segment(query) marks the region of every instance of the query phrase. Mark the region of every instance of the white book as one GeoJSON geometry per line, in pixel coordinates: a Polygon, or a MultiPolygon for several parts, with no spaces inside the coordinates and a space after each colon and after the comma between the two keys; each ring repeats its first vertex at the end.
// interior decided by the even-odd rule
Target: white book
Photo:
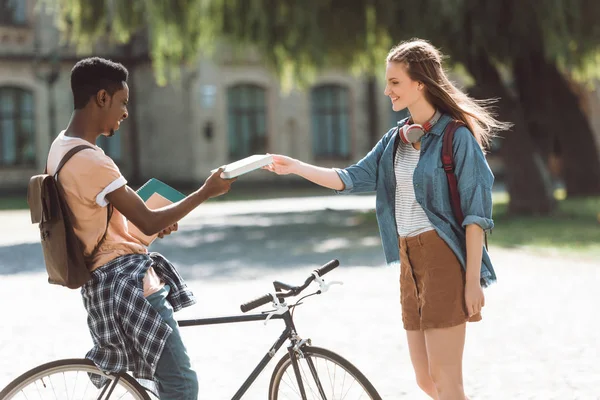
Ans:
{"type": "MultiPolygon", "coordinates": [[[[262,155],[253,155],[245,158],[223,166],[224,169],[221,175],[221,178],[226,179],[230,179],[247,173],[272,163],[273,159],[272,155],[260,154],[262,155]]],[[[219,169],[213,169],[211,172],[214,173],[219,169]]]]}

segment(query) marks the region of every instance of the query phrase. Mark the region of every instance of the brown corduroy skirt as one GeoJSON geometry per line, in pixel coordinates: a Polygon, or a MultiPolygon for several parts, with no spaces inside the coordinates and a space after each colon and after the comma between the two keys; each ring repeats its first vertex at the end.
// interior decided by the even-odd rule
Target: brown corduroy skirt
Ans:
{"type": "Polygon", "coordinates": [[[464,293],[465,289],[465,273],[460,263],[453,252],[434,229],[415,236],[399,238],[401,270],[400,277],[400,288],[403,324],[406,330],[423,330],[435,328],[444,328],[459,325],[467,321],[472,322],[482,320],[481,313],[476,314],[469,318],[466,308],[464,293]]]}

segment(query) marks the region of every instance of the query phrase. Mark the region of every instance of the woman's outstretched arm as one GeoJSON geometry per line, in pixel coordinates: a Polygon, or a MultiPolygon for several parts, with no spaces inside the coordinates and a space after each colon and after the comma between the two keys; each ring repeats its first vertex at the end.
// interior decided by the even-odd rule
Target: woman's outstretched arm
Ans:
{"type": "Polygon", "coordinates": [[[286,156],[273,154],[273,163],[268,165],[263,168],[280,175],[294,174],[302,177],[318,185],[335,190],[341,191],[346,187],[338,174],[334,169],[315,166],[286,156]]]}

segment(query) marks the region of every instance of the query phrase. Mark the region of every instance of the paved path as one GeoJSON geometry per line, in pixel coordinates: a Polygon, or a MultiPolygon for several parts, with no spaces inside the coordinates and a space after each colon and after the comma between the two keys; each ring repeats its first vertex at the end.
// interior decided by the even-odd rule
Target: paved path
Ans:
{"type": "MultiPolygon", "coordinates": [[[[374,207],[374,199],[369,196],[340,196],[246,202],[216,202],[203,205],[181,223],[180,232],[156,244],[156,249],[174,261],[198,297],[199,304],[179,313],[179,318],[237,314],[241,303],[270,290],[270,282],[276,279],[299,284],[315,266],[339,257],[343,266],[330,274],[330,280],[343,280],[345,285],[333,287],[327,294],[309,299],[295,314],[299,335],[312,338],[315,345],[329,348],[348,358],[366,374],[385,399],[424,399],[414,383],[399,312],[397,269],[384,267],[376,225],[360,211],[374,207]]],[[[471,399],[600,399],[600,324],[598,320],[600,269],[598,260],[570,260],[529,254],[521,251],[491,248],[500,282],[487,290],[483,322],[469,325],[465,361],[465,384],[471,399]]],[[[0,235],[0,301],[3,307],[0,333],[0,387],[4,387],[15,376],[40,363],[59,358],[82,357],[92,344],[84,321],[86,317],[78,292],[47,284],[37,240],[36,228],[30,225],[27,212],[1,212],[0,220],[5,232],[0,235]]],[[[282,330],[279,320],[264,326],[261,322],[184,329],[183,334],[199,375],[204,399],[229,399],[282,330]]],[[[245,399],[265,399],[270,371],[265,371],[245,399]]]]}

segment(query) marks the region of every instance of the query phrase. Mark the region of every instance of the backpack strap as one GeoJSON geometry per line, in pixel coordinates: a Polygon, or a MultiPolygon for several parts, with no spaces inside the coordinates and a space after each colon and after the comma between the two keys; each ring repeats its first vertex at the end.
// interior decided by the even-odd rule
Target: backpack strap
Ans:
{"type": "MultiPolygon", "coordinates": [[[[80,151],[86,149],[93,149],[93,147],[86,145],[78,145],[69,150],[63,157],[59,163],[57,168],[54,174],[54,179],[57,180],[57,177],[59,172],[62,168],[70,159],[73,156],[80,151]]],[[[46,167],[44,173],[47,174],[48,169],[46,164],[46,167]]]]}
{"type": "MultiPolygon", "coordinates": [[[[454,172],[455,168],[453,153],[453,139],[455,131],[460,127],[465,125],[462,121],[452,120],[447,125],[444,132],[442,151],[442,164],[447,176],[449,190],[452,209],[455,217],[461,226],[464,220],[464,216],[462,212],[458,188],[458,184],[456,176],[454,172]]],[[[484,240],[485,248],[488,249],[487,232],[484,230],[484,240]]]]}
{"type": "Polygon", "coordinates": [[[114,210],[114,206],[113,205],[109,203],[107,207],[107,219],[105,232],[100,240],[96,245],[93,250],[90,256],[91,257],[93,257],[103,243],[105,241],[109,225],[110,219],[112,216],[114,210]]]}
{"type": "MultiPolygon", "coordinates": [[[[65,164],[77,153],[88,148],[93,150],[93,146],[83,145],[78,145],[69,150],[63,157],[60,162],[54,174],[54,179],[58,184],[58,174],[65,164]]],[[[91,254],[92,257],[99,248],[104,241],[108,230],[110,219],[112,215],[113,211],[113,205],[109,204],[107,207],[107,217],[106,228],[102,238],[95,247],[91,254]]],[[[61,185],[59,184],[56,186],[60,187],[62,197],[64,197],[64,192],[61,185]]],[[[47,164],[46,166],[45,172],[47,175],[47,164]]]]}
{"type": "Polygon", "coordinates": [[[452,120],[447,125],[444,132],[442,151],[442,164],[447,176],[449,190],[452,209],[455,217],[460,225],[464,220],[464,216],[461,209],[460,197],[459,195],[457,178],[454,172],[455,166],[453,156],[453,139],[455,131],[460,127],[465,125],[463,122],[456,120],[452,120]]]}

